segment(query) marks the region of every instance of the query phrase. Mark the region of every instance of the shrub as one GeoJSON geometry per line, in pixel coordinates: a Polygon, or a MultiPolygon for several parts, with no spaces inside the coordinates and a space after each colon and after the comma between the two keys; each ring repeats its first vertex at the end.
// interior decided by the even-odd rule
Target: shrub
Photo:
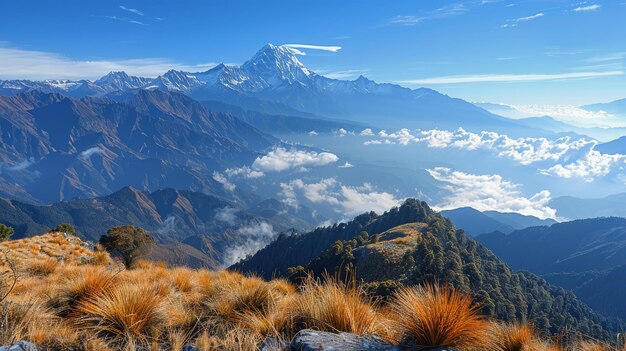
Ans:
{"type": "Polygon", "coordinates": [[[433,285],[399,289],[393,298],[390,305],[394,320],[392,324],[396,338],[401,345],[416,348],[451,347],[464,350],[483,349],[496,349],[491,332],[491,324],[480,315],[480,306],[473,305],[471,296],[463,295],[459,292],[445,287],[440,287],[433,285]]]}
{"type": "Polygon", "coordinates": [[[127,268],[131,268],[134,262],[141,257],[149,253],[152,249],[155,243],[154,238],[142,228],[131,226],[118,226],[110,228],[107,232],[107,235],[103,235],[99,241],[102,246],[113,255],[116,255],[122,258],[124,264],[127,268]]]}
{"type": "Polygon", "coordinates": [[[4,224],[0,224],[0,242],[8,241],[10,238],[14,233],[14,231],[12,227],[7,226],[4,224]]]}
{"type": "Polygon", "coordinates": [[[65,224],[60,224],[55,227],[55,228],[50,231],[54,232],[58,232],[63,233],[70,235],[74,235],[76,231],[74,227],[70,224],[64,223],[65,224]]]}

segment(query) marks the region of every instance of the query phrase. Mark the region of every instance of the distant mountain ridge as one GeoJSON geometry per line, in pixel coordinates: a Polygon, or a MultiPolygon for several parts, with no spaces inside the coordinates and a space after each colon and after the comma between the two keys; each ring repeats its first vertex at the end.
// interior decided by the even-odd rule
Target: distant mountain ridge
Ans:
{"type": "Polygon", "coordinates": [[[626,98],[604,103],[600,103],[581,106],[582,109],[595,112],[605,112],[616,115],[622,116],[626,116],[626,98]]]}
{"type": "MultiPolygon", "coordinates": [[[[76,99],[57,94],[35,90],[8,97],[0,97],[0,196],[14,198],[32,202],[54,202],[70,198],[105,195],[129,185],[139,188],[153,190],[166,187],[184,188],[226,195],[223,185],[212,178],[212,172],[232,166],[251,163],[257,156],[280,144],[279,140],[260,131],[232,115],[212,112],[198,102],[183,94],[158,90],[138,90],[121,103],[107,98],[87,97],[76,99]]],[[[233,196],[245,196],[234,191],[233,196]]]]}
{"type": "Polygon", "coordinates": [[[626,154],[626,136],[621,136],[620,138],[604,143],[597,145],[595,149],[599,151],[604,154],[626,154]]]}
{"type": "Polygon", "coordinates": [[[45,206],[38,206],[0,198],[0,222],[15,229],[15,238],[28,237],[46,232],[60,223],[69,223],[76,227],[79,237],[96,242],[112,226],[129,224],[143,227],[156,237],[163,249],[157,250],[158,258],[174,263],[217,267],[230,260],[228,250],[232,248],[245,247],[249,240],[258,241],[260,246],[270,241],[274,233],[294,228],[302,230],[310,229],[323,220],[311,210],[303,206],[297,208],[289,207],[275,200],[265,200],[248,209],[218,196],[184,190],[164,189],[152,192],[140,191],[131,187],[126,187],[110,195],[88,199],[76,199],[45,206]],[[262,234],[267,237],[254,237],[262,234]]]}
{"type": "Polygon", "coordinates": [[[619,193],[600,198],[579,198],[571,196],[564,196],[555,198],[550,200],[549,206],[556,209],[559,216],[571,219],[581,219],[601,217],[626,217],[626,193],[619,193]]]}
{"type": "Polygon", "coordinates": [[[551,225],[558,222],[551,219],[540,219],[536,217],[523,215],[516,213],[506,213],[495,211],[485,211],[481,212],[470,207],[461,208],[441,211],[441,215],[452,220],[456,227],[464,230],[470,235],[475,236],[496,231],[507,234],[517,230],[529,227],[551,225]]]}
{"type": "Polygon", "coordinates": [[[479,235],[476,239],[504,260],[515,270],[526,270],[542,276],[554,284],[571,289],[592,307],[598,307],[603,313],[626,318],[626,306],[621,295],[614,293],[618,291],[625,291],[626,268],[626,218],[596,218],[555,224],[549,227],[534,227],[516,231],[509,234],[495,233],[479,235]]]}
{"type": "Polygon", "coordinates": [[[26,80],[0,81],[0,93],[10,95],[35,89],[45,92],[58,93],[73,97],[98,96],[140,89],[157,89],[184,93],[199,101],[212,100],[239,106],[247,109],[271,114],[314,115],[352,120],[363,123],[386,123],[381,127],[392,128],[408,127],[453,128],[463,127],[469,130],[480,130],[488,126],[493,130],[514,132],[519,129],[529,132],[528,128],[509,119],[498,116],[461,99],[455,99],[426,88],[411,89],[392,84],[379,84],[362,76],[352,81],[332,79],[314,73],[301,63],[293,50],[287,47],[268,44],[240,66],[218,65],[207,71],[194,73],[171,70],[153,79],[129,76],[123,72],[112,72],[95,81],[61,81],[53,80],[37,82],[26,80]]]}

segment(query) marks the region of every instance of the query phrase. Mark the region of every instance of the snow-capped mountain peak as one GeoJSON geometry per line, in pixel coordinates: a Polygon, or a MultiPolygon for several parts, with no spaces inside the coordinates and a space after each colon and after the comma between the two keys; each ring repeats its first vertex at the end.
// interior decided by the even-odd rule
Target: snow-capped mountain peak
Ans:
{"type": "Polygon", "coordinates": [[[188,92],[202,84],[196,77],[195,75],[187,72],[173,70],[169,70],[169,71],[153,80],[146,88],[162,88],[167,90],[183,92],[188,92]]]}
{"type": "Polygon", "coordinates": [[[307,84],[312,74],[297,58],[294,50],[285,46],[278,46],[271,44],[267,44],[260,50],[249,60],[244,63],[241,68],[247,75],[263,80],[269,86],[276,86],[285,83],[293,84],[296,83],[307,84]]]}
{"type": "Polygon", "coordinates": [[[112,71],[107,74],[94,82],[93,83],[98,86],[103,88],[106,91],[110,91],[131,89],[135,89],[140,88],[147,84],[152,79],[140,77],[130,76],[125,72],[123,71],[112,71]]]}

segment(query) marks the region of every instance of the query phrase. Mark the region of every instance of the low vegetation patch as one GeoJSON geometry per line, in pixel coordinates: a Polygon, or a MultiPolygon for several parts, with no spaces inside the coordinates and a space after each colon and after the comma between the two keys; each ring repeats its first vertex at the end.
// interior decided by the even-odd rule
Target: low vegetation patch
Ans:
{"type": "MultiPolygon", "coordinates": [[[[503,324],[480,315],[480,308],[470,296],[448,288],[429,285],[398,289],[385,300],[373,300],[355,283],[346,284],[331,278],[321,280],[305,279],[299,287],[280,279],[268,281],[227,271],[196,270],[145,261],[134,262],[131,269],[91,250],[83,254],[91,259],[78,259],[74,252],[86,245],[61,234],[51,234],[24,241],[2,243],[7,248],[4,269],[7,273],[14,267],[17,280],[7,297],[1,302],[0,325],[0,343],[5,345],[18,340],[29,340],[48,350],[100,351],[111,350],[181,350],[186,344],[195,344],[200,351],[217,350],[258,350],[267,338],[290,340],[299,330],[308,329],[378,336],[390,342],[413,350],[440,346],[453,347],[459,350],[520,351],[562,350],[558,344],[540,340],[529,325],[503,324]],[[41,248],[37,253],[27,247],[32,244],[41,248]]],[[[605,345],[582,340],[571,350],[614,350],[605,345]]]]}

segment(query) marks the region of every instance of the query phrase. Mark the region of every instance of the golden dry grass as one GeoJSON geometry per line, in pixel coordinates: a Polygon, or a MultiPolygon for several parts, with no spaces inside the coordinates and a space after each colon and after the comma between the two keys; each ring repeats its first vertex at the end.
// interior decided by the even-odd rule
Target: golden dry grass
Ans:
{"type": "Polygon", "coordinates": [[[531,348],[536,338],[532,327],[528,324],[505,324],[501,325],[498,325],[495,330],[499,347],[501,351],[531,351],[531,348]]]}
{"type": "Polygon", "coordinates": [[[439,287],[431,285],[400,289],[392,299],[391,306],[394,332],[400,344],[416,348],[452,347],[464,350],[482,350],[496,349],[496,344],[491,332],[492,324],[479,313],[480,307],[472,303],[472,297],[460,293],[446,287],[439,287]]]}
{"type": "Polygon", "coordinates": [[[331,279],[326,279],[324,283],[312,280],[308,281],[300,293],[290,302],[289,313],[293,319],[295,328],[300,329],[310,328],[334,332],[348,332],[361,335],[374,334],[383,336],[387,334],[384,321],[384,316],[378,312],[377,306],[366,301],[364,292],[358,288],[349,286],[331,279]]]}
{"type": "Polygon", "coordinates": [[[110,345],[121,347],[128,345],[149,345],[153,338],[158,337],[165,320],[162,298],[152,292],[150,288],[144,285],[121,285],[106,289],[96,297],[82,300],[76,308],[75,315],[77,317],[76,324],[98,337],[108,341],[110,345]]]}
{"type": "MultiPolygon", "coordinates": [[[[197,270],[180,267],[168,268],[166,264],[140,261],[130,271],[112,263],[106,253],[90,251],[74,237],[69,239],[59,234],[51,234],[41,237],[1,244],[4,249],[14,248],[11,254],[16,260],[20,278],[9,297],[0,304],[0,344],[8,344],[16,340],[29,340],[49,349],[78,351],[151,350],[180,350],[185,344],[194,343],[200,351],[227,350],[256,351],[267,337],[288,340],[302,329],[313,329],[335,332],[348,332],[364,335],[375,334],[391,342],[400,342],[414,346],[451,346],[460,350],[537,351],[560,350],[551,343],[539,340],[528,325],[499,325],[480,316],[471,298],[450,289],[431,286],[404,289],[384,305],[371,301],[356,284],[346,284],[327,278],[322,281],[310,279],[298,288],[287,281],[279,279],[268,281],[228,271],[197,270]],[[93,257],[88,262],[78,256],[93,257]]],[[[571,350],[594,351],[605,350],[603,345],[582,341],[571,350]]]]}

